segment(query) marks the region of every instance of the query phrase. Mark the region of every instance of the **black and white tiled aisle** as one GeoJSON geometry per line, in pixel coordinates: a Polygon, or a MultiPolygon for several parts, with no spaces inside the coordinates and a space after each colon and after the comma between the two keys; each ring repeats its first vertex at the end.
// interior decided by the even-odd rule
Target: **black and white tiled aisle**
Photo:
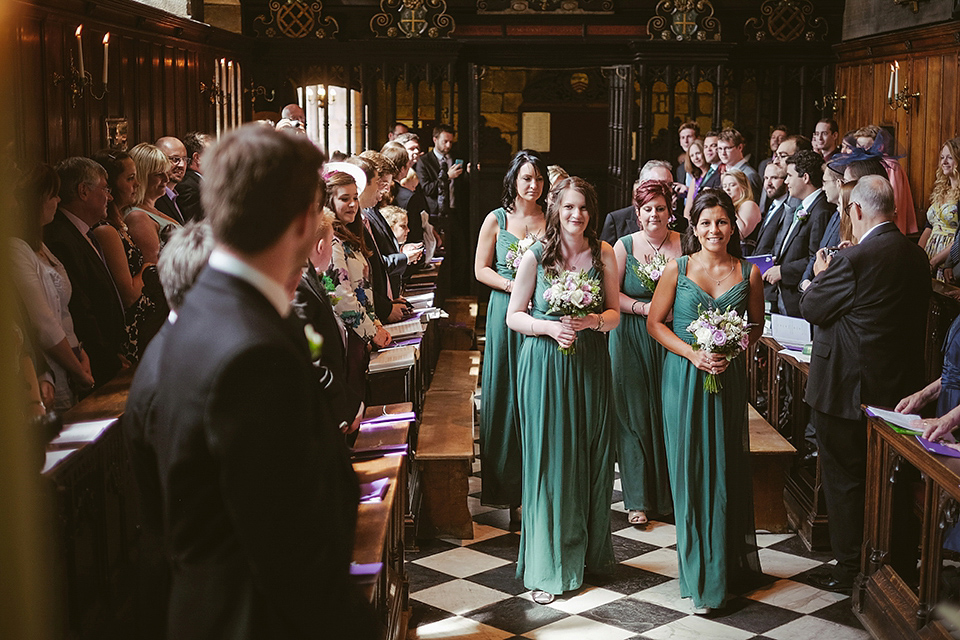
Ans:
{"type": "Polygon", "coordinates": [[[508,511],[482,507],[479,502],[479,459],[471,479],[470,509],[474,516],[474,540],[438,539],[420,541],[420,552],[406,554],[412,611],[408,638],[491,640],[521,639],[542,640],[684,640],[688,639],[757,640],[842,640],[871,638],[853,615],[849,597],[820,590],[805,582],[805,577],[831,560],[830,554],[810,553],[795,534],[759,534],[760,558],[767,579],[761,588],[731,599],[725,609],[706,617],[692,615],[689,602],[679,597],[673,521],[653,521],[643,530],[627,524],[618,478],[614,485],[611,528],[618,567],[612,577],[589,580],[578,592],[566,594],[547,606],[537,605],[515,575],[519,533],[509,531],[508,511]]]}

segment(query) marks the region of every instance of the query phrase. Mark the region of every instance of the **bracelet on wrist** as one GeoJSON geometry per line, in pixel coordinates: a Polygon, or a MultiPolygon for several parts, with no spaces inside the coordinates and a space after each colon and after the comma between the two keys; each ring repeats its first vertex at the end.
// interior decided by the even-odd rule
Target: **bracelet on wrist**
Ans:
{"type": "Polygon", "coordinates": [[[604,324],[604,320],[602,312],[597,314],[598,318],[598,324],[595,330],[595,331],[599,332],[601,331],[604,324]]]}
{"type": "Polygon", "coordinates": [[[631,306],[631,312],[633,315],[637,315],[636,309],[636,305],[640,302],[638,300],[634,300],[634,301],[631,306]]]}

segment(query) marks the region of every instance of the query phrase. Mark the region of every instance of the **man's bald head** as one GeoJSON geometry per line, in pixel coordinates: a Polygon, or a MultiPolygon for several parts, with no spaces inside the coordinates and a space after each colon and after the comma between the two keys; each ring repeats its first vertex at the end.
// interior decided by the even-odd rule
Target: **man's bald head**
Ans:
{"type": "Polygon", "coordinates": [[[168,158],[171,163],[171,167],[168,173],[168,177],[171,189],[182,180],[185,174],[188,162],[186,147],[177,137],[167,136],[157,140],[156,145],[168,158]]]}
{"type": "Polygon", "coordinates": [[[893,220],[895,216],[895,204],[893,188],[887,178],[874,175],[868,175],[860,178],[850,194],[850,215],[853,234],[859,239],[869,230],[880,223],[893,220]]]}
{"type": "Polygon", "coordinates": [[[292,103],[284,107],[281,113],[281,117],[287,119],[297,121],[305,125],[305,113],[301,107],[298,104],[292,103]]]}

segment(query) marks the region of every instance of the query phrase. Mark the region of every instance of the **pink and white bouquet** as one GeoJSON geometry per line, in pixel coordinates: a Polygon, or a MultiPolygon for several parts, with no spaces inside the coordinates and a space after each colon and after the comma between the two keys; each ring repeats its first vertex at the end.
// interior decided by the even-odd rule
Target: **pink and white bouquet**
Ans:
{"type": "Polygon", "coordinates": [[[528,235],[523,238],[508,245],[507,252],[505,258],[507,268],[511,270],[514,277],[521,262],[523,256],[526,252],[539,239],[532,235],[528,235]]]}
{"type": "MultiPolygon", "coordinates": [[[[726,311],[714,308],[704,310],[698,306],[699,317],[686,328],[694,337],[693,349],[723,355],[729,362],[749,347],[750,325],[746,311],[742,316],[728,307],[726,311]]],[[[716,375],[708,372],[704,382],[704,390],[710,393],[717,393],[722,387],[716,375]]]]}
{"type": "Polygon", "coordinates": [[[634,266],[634,270],[637,276],[648,290],[654,291],[663,273],[668,261],[666,256],[656,251],[649,262],[639,263],[634,266]]]}
{"type": "MultiPolygon", "coordinates": [[[[581,317],[599,311],[602,300],[601,293],[601,284],[598,279],[589,277],[585,271],[563,271],[550,280],[551,284],[543,293],[543,298],[549,305],[548,313],[555,315],[581,317]]],[[[575,345],[565,348],[559,348],[566,356],[575,352],[575,345]]]]}

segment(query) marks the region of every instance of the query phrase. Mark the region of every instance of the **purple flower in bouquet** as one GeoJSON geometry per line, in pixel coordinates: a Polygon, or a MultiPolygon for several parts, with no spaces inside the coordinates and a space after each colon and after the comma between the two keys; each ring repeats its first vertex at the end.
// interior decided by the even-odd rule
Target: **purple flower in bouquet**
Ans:
{"type": "MultiPolygon", "coordinates": [[[[693,349],[723,355],[729,362],[748,348],[750,325],[746,312],[741,316],[735,311],[729,308],[724,312],[717,309],[703,309],[698,307],[698,316],[686,329],[694,336],[693,349]]],[[[708,373],[704,381],[704,390],[710,393],[717,393],[722,387],[716,374],[708,373]]]]}
{"type": "MultiPolygon", "coordinates": [[[[543,299],[549,303],[548,313],[552,315],[581,317],[600,310],[599,306],[602,301],[601,292],[601,284],[598,279],[589,277],[585,271],[564,271],[550,280],[550,286],[543,292],[543,299]]],[[[575,352],[575,348],[572,344],[569,348],[559,348],[566,356],[575,352]]]]}
{"type": "Polygon", "coordinates": [[[654,291],[660,279],[667,264],[668,260],[663,254],[657,252],[651,258],[649,262],[635,264],[633,268],[637,276],[648,290],[654,291]]]}

